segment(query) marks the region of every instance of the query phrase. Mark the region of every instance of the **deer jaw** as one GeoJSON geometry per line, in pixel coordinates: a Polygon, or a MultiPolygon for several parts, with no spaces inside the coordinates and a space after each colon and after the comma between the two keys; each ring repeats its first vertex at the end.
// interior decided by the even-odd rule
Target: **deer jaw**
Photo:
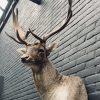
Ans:
{"type": "Polygon", "coordinates": [[[59,74],[59,73],[54,67],[50,61],[47,61],[46,65],[44,65],[41,71],[37,73],[34,72],[34,69],[32,69],[33,75],[33,79],[37,88],[37,89],[41,95],[42,97],[48,90],[52,89],[50,88],[52,87],[59,83],[60,80],[62,76],[63,75],[59,74]]]}

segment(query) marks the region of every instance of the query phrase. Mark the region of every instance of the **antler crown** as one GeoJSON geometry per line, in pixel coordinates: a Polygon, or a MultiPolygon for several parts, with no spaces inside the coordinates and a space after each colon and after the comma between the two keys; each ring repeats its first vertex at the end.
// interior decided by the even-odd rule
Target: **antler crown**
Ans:
{"type": "Polygon", "coordinates": [[[71,10],[72,6],[72,0],[68,0],[69,8],[68,9],[68,13],[66,21],[63,25],[63,26],[60,27],[60,28],[53,32],[48,35],[49,36],[43,37],[43,39],[38,36],[32,32],[35,30],[31,30],[29,27],[29,29],[26,33],[25,35],[25,33],[20,26],[18,22],[18,9],[16,9],[16,13],[15,15],[14,8],[15,7],[12,7],[13,21],[14,28],[16,32],[16,35],[18,40],[17,40],[8,34],[6,33],[8,32],[5,32],[7,35],[8,36],[16,42],[20,44],[24,44],[27,45],[29,44],[25,41],[30,33],[37,39],[42,43],[46,43],[47,39],[49,39],[49,38],[57,33],[58,33],[64,29],[66,27],[72,16],[72,8],[71,10]]]}

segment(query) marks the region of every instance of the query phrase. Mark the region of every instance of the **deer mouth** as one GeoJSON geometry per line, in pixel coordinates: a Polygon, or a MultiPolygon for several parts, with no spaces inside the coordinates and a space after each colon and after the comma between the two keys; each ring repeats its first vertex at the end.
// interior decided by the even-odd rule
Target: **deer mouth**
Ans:
{"type": "Polygon", "coordinates": [[[21,59],[21,62],[27,64],[42,64],[43,62],[44,61],[37,60],[33,60],[21,59]]]}
{"type": "Polygon", "coordinates": [[[21,58],[21,62],[24,63],[28,63],[29,61],[30,60],[22,59],[21,58]]]}

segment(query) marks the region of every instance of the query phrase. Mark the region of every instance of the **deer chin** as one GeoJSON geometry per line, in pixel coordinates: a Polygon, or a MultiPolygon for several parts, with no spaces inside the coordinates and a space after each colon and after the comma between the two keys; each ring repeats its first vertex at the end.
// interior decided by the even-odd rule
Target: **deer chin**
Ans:
{"type": "Polygon", "coordinates": [[[33,60],[35,61],[31,60],[27,60],[23,62],[22,60],[22,63],[29,67],[36,73],[40,71],[41,71],[42,67],[43,61],[39,61],[35,60],[37,61],[33,60]]]}

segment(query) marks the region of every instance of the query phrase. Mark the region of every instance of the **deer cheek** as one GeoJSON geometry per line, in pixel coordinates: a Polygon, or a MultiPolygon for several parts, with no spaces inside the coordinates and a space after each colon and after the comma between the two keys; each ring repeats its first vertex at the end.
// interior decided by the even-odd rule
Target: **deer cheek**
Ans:
{"type": "Polygon", "coordinates": [[[41,53],[38,54],[40,55],[38,56],[43,58],[44,57],[44,53],[39,52],[41,53]]]}

